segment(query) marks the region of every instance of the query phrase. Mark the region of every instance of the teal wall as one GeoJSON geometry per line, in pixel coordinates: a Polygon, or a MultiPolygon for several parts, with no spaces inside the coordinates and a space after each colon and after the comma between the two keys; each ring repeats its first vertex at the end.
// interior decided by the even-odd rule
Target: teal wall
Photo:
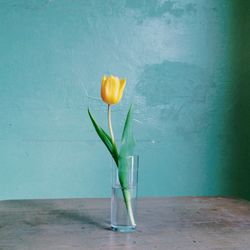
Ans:
{"type": "Polygon", "coordinates": [[[249,198],[249,129],[250,125],[249,108],[249,36],[245,33],[249,28],[249,4],[244,0],[238,2],[246,4],[237,9],[237,1],[223,0],[180,0],[176,1],[138,0],[85,0],[0,0],[0,199],[86,197],[105,197],[110,195],[110,183],[111,159],[103,145],[97,137],[87,116],[88,105],[98,121],[106,128],[106,107],[100,99],[100,80],[103,74],[114,74],[128,79],[124,98],[120,104],[114,108],[114,128],[116,137],[120,136],[125,114],[130,103],[134,103],[134,124],[137,141],[137,152],[140,156],[139,195],[144,196],[205,195],[239,195],[249,198]],[[244,68],[238,65],[244,63],[244,68]]]}

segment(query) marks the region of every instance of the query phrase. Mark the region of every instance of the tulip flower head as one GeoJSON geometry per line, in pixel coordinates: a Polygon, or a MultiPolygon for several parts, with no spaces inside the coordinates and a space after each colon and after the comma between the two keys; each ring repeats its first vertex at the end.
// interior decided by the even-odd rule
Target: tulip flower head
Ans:
{"type": "Polygon", "coordinates": [[[121,100],[126,83],[126,80],[124,79],[119,79],[118,77],[114,76],[110,75],[112,76],[103,76],[102,80],[101,89],[101,96],[104,102],[110,105],[113,104],[117,104],[121,100]]]}

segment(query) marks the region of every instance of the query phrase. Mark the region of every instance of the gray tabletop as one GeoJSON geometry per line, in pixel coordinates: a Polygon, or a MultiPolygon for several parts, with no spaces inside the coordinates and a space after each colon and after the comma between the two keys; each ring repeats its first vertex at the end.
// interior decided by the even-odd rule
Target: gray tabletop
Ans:
{"type": "Polygon", "coordinates": [[[110,199],[76,199],[54,200],[36,200],[0,201],[0,250],[19,249],[43,250],[56,249],[175,249],[189,250],[194,249],[204,250],[202,249],[250,250],[250,202],[231,198],[179,197],[177,198],[148,198],[139,200],[138,219],[137,231],[133,233],[120,233],[111,231],[109,225],[110,199]]]}

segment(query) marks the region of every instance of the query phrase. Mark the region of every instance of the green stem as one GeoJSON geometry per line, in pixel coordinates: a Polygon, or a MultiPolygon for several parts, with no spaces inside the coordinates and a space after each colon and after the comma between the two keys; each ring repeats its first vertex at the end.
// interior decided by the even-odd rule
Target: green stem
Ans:
{"type": "MultiPolygon", "coordinates": [[[[120,183],[122,190],[123,195],[125,204],[132,226],[136,226],[134,217],[132,207],[131,200],[131,196],[130,192],[127,188],[123,187],[125,186],[121,178],[119,178],[120,183]]],[[[112,127],[111,114],[111,107],[109,103],[108,106],[108,125],[112,141],[112,142],[115,146],[115,140],[113,131],[112,127]]],[[[118,168],[118,163],[117,166],[118,168]]]]}
{"type": "Polygon", "coordinates": [[[113,144],[115,144],[115,140],[113,131],[112,127],[111,114],[111,106],[112,105],[108,104],[108,124],[111,137],[113,144]]]}

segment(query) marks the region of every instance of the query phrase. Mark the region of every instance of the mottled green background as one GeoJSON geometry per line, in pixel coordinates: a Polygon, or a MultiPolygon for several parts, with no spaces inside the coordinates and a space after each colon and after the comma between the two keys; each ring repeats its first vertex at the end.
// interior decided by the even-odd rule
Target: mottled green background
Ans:
{"type": "Polygon", "coordinates": [[[250,59],[250,1],[224,0],[178,0],[174,1],[156,0],[30,0],[0,0],[0,199],[83,197],[110,197],[110,186],[111,158],[93,130],[86,111],[88,105],[98,121],[106,128],[106,108],[100,99],[100,80],[103,74],[114,74],[128,79],[123,101],[113,109],[115,136],[119,139],[125,114],[130,103],[134,103],[134,124],[137,141],[137,152],[140,156],[139,195],[144,196],[208,195],[235,195],[250,199],[250,75],[249,71],[250,59]]]}

